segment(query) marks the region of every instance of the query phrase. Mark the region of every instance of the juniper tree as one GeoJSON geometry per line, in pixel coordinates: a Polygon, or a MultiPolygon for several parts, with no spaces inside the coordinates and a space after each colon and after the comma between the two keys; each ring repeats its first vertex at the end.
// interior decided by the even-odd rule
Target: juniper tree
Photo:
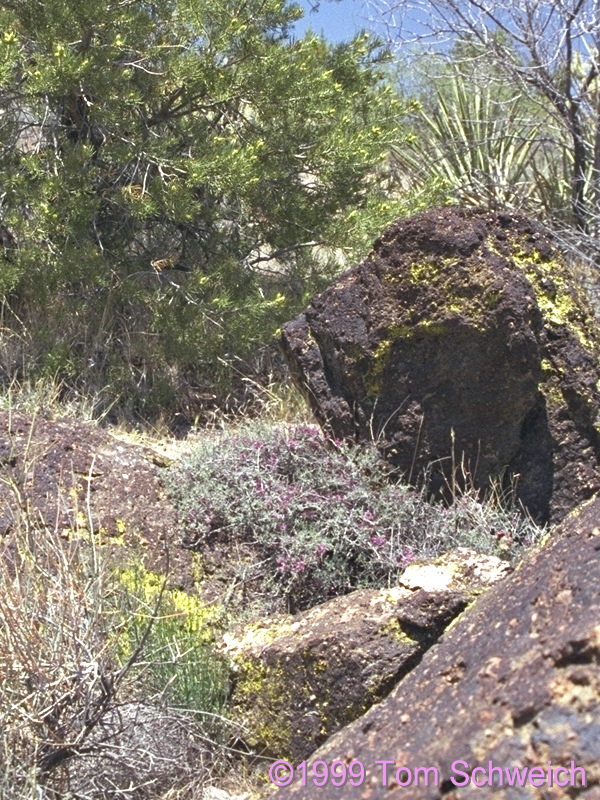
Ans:
{"type": "Polygon", "coordinates": [[[7,374],[23,361],[31,374],[50,374],[82,388],[109,387],[108,398],[130,396],[147,411],[169,403],[177,386],[184,382],[200,396],[224,394],[232,388],[232,365],[243,371],[280,322],[299,307],[364,233],[366,216],[372,221],[369,236],[387,219],[385,205],[377,200],[376,169],[391,144],[401,141],[400,104],[385,81],[380,47],[365,34],[336,47],[311,34],[295,40],[290,29],[301,11],[283,0],[111,0],[99,5],[91,0],[16,0],[0,6],[0,223],[4,232],[0,272],[0,292],[4,305],[4,370],[7,374]],[[19,347],[7,347],[9,332],[19,337],[19,347]]]}

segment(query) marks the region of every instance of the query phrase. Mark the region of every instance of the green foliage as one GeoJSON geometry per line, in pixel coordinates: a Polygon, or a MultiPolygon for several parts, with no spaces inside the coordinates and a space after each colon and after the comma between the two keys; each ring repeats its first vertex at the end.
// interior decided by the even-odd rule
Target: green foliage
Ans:
{"type": "Polygon", "coordinates": [[[489,75],[479,79],[453,67],[436,79],[416,114],[411,141],[395,155],[396,167],[413,188],[423,191],[440,203],[459,203],[464,205],[513,206],[534,209],[553,201],[548,197],[549,187],[544,179],[548,166],[556,159],[548,159],[548,149],[542,144],[540,134],[544,122],[529,102],[519,93],[509,93],[489,75]]]}
{"type": "Polygon", "coordinates": [[[517,558],[525,545],[534,543],[540,530],[515,509],[497,499],[480,503],[474,493],[462,493],[450,508],[427,502],[419,492],[392,480],[374,448],[352,447],[329,441],[313,426],[266,426],[255,423],[237,431],[206,439],[195,451],[172,469],[169,489],[180,513],[181,524],[187,544],[200,550],[225,542],[231,550],[234,541],[248,543],[254,548],[271,591],[285,598],[292,609],[304,608],[360,587],[383,587],[395,583],[405,567],[416,558],[431,557],[464,544],[485,553],[517,558]]]}
{"type": "Polygon", "coordinates": [[[159,693],[170,707],[184,708],[207,714],[222,714],[229,692],[229,668],[226,660],[216,654],[213,646],[217,633],[224,628],[224,620],[218,608],[207,606],[194,596],[174,588],[168,588],[160,595],[163,578],[138,566],[119,571],[118,579],[124,591],[120,601],[121,622],[118,636],[120,661],[125,664],[143,641],[143,645],[139,660],[141,669],[140,682],[147,697],[159,693]],[[153,621],[151,630],[146,634],[149,620],[153,621]]]}
{"type": "Polygon", "coordinates": [[[146,414],[172,403],[182,383],[194,384],[199,393],[224,394],[232,388],[232,364],[248,370],[278,325],[302,306],[366,237],[372,237],[380,226],[371,198],[377,191],[374,170],[392,144],[400,145],[402,105],[385,84],[378,45],[364,35],[336,48],[311,34],[295,42],[286,34],[301,11],[283,0],[206,0],[159,0],[154,4],[70,2],[26,0],[0,9],[0,96],[2,100],[0,166],[1,188],[0,223],[7,233],[0,265],[0,290],[14,316],[6,315],[12,326],[32,329],[26,367],[95,389],[109,383],[122,402],[146,414]]]}

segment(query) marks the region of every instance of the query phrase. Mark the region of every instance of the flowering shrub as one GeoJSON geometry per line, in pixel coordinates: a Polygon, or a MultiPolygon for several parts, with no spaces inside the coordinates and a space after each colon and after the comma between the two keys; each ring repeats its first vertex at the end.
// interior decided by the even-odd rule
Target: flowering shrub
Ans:
{"type": "Polygon", "coordinates": [[[302,609],[360,587],[382,587],[394,583],[407,565],[417,558],[431,557],[461,545],[509,558],[517,557],[522,548],[539,537],[540,530],[519,512],[496,503],[479,503],[473,494],[463,493],[450,508],[427,502],[419,491],[392,480],[374,447],[349,445],[326,439],[317,427],[306,425],[275,426],[256,423],[208,439],[172,469],[168,484],[177,507],[186,544],[200,550],[219,542],[243,541],[252,545],[273,592],[285,596],[291,610],[302,609]]]}

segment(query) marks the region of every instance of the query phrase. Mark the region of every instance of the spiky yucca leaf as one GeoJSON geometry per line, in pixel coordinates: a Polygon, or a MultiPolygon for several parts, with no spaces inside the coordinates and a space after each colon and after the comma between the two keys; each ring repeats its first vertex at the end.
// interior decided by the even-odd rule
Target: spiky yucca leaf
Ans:
{"type": "Polygon", "coordinates": [[[413,188],[434,183],[443,189],[448,200],[468,204],[496,206],[501,205],[523,206],[536,203],[538,191],[536,176],[546,175],[545,163],[548,138],[542,136],[542,121],[533,119],[520,94],[501,99],[492,84],[481,85],[468,80],[455,70],[450,76],[436,87],[433,110],[421,109],[416,124],[416,134],[411,145],[395,153],[396,165],[413,188]]]}

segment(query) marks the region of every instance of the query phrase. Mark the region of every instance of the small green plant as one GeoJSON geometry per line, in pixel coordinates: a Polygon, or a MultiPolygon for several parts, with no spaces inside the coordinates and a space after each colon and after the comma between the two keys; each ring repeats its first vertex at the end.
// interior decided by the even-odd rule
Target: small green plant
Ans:
{"type": "Polygon", "coordinates": [[[546,185],[542,180],[546,157],[539,131],[543,124],[526,113],[531,110],[524,98],[517,94],[503,96],[493,83],[474,80],[473,76],[466,76],[456,67],[434,82],[433,102],[425,100],[415,116],[415,129],[412,141],[401,150],[395,151],[395,165],[400,179],[415,191],[438,190],[437,202],[494,207],[506,205],[529,208],[543,206],[548,199],[544,192],[546,185]]]}
{"type": "MultiPolygon", "coordinates": [[[[0,799],[7,800],[68,797],[146,800],[164,797],[167,791],[199,791],[209,778],[209,770],[225,752],[223,743],[226,721],[221,715],[226,694],[227,674],[225,663],[212,655],[208,634],[219,618],[207,610],[200,621],[201,604],[182,592],[168,589],[164,579],[141,570],[115,569],[114,549],[84,528],[58,531],[24,508],[0,547],[0,799]]],[[[10,482],[18,497],[23,495],[17,482],[10,482]]]]}
{"type": "Polygon", "coordinates": [[[205,440],[195,451],[172,468],[168,489],[180,511],[180,521],[186,544],[197,549],[210,548],[220,541],[229,547],[236,540],[252,545],[270,591],[285,598],[290,610],[302,609],[357,588],[386,586],[395,582],[407,565],[416,559],[431,557],[465,544],[485,553],[514,559],[540,536],[540,531],[527,517],[498,497],[482,504],[474,492],[462,492],[450,507],[427,502],[422,493],[393,480],[374,447],[349,445],[327,439],[315,426],[253,424],[205,440]]]}
{"type": "Polygon", "coordinates": [[[160,694],[169,706],[187,709],[209,715],[219,715],[223,713],[229,691],[229,669],[226,661],[215,653],[213,646],[217,633],[223,630],[225,618],[218,606],[206,606],[197,597],[175,588],[167,588],[161,593],[164,577],[146,570],[140,564],[118,572],[118,580],[122,589],[119,601],[122,622],[119,628],[119,659],[125,664],[144,638],[144,645],[139,663],[140,679],[146,695],[160,694]],[[149,618],[153,621],[151,630],[146,634],[149,618]]]}

